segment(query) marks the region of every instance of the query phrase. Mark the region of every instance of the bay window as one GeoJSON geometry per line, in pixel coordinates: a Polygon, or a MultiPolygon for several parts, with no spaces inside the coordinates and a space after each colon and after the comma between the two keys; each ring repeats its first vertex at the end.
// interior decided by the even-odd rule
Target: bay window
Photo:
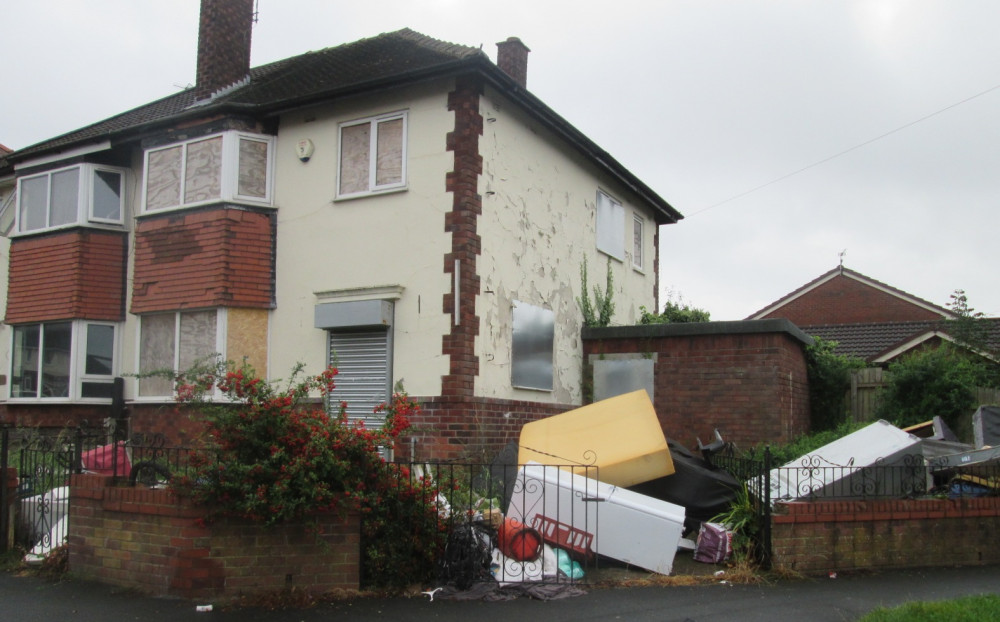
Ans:
{"type": "Polygon", "coordinates": [[[98,224],[119,225],[123,223],[125,170],[93,164],[80,164],[74,166],[23,177],[18,180],[16,232],[27,233],[75,225],[98,224]]]}
{"type": "Polygon", "coordinates": [[[142,202],[144,211],[149,212],[186,207],[221,201],[229,201],[271,205],[273,137],[230,131],[218,134],[146,150],[144,163],[145,179],[142,202]]]}
{"type": "Polygon", "coordinates": [[[19,325],[13,327],[13,337],[10,399],[110,400],[116,368],[117,326],[112,323],[90,322],[80,320],[19,325]]]}

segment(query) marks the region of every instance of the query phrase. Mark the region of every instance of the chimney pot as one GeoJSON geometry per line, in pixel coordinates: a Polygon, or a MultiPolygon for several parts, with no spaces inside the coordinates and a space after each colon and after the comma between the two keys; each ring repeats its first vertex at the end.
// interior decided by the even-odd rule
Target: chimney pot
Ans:
{"type": "Polygon", "coordinates": [[[497,66],[517,82],[522,88],[526,88],[528,54],[530,50],[518,37],[510,37],[505,41],[497,43],[497,66]]]}
{"type": "Polygon", "coordinates": [[[246,79],[249,74],[252,27],[254,16],[254,0],[201,0],[197,63],[196,88],[196,99],[204,99],[223,89],[246,79]]]}

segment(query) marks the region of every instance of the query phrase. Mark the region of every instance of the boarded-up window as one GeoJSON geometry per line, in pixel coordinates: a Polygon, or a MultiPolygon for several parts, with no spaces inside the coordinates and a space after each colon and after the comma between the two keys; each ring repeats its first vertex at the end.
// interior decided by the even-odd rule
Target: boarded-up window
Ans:
{"type": "Polygon", "coordinates": [[[406,113],[396,113],[343,124],[340,131],[340,158],[338,196],[343,197],[397,189],[405,187],[406,113]]]}
{"type": "Polygon", "coordinates": [[[191,143],[187,146],[187,156],[185,170],[185,187],[184,200],[186,204],[216,199],[221,196],[222,156],[222,136],[191,143]]]}
{"type": "Polygon", "coordinates": [[[267,194],[267,159],[269,144],[265,141],[241,138],[239,142],[239,152],[238,195],[259,198],[265,198],[267,194]]]}
{"type": "Polygon", "coordinates": [[[543,390],[553,390],[554,314],[551,310],[520,302],[515,302],[513,312],[512,361],[512,385],[516,387],[543,390]]]}
{"type": "Polygon", "coordinates": [[[198,311],[147,315],[141,318],[139,360],[140,368],[139,397],[170,396],[174,389],[173,378],[161,375],[143,376],[151,372],[164,371],[184,371],[199,363],[205,363],[218,353],[217,338],[217,310],[198,311]]]}
{"type": "Polygon", "coordinates": [[[147,151],[145,170],[145,212],[203,204],[210,201],[228,201],[237,200],[269,204],[271,191],[271,165],[273,138],[230,131],[224,133],[147,151]]]}
{"type": "Polygon", "coordinates": [[[602,191],[597,191],[596,231],[597,241],[597,249],[619,260],[623,259],[625,240],[625,215],[623,205],[602,191]]]}

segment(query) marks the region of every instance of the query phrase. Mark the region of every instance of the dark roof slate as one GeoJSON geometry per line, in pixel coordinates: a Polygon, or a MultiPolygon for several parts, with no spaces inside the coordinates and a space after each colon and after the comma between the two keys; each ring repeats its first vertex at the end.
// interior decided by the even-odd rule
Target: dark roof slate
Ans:
{"type": "Polygon", "coordinates": [[[405,28],[400,30],[251,68],[249,83],[218,94],[210,100],[197,102],[192,88],[9,154],[6,163],[0,160],[0,170],[21,161],[74,146],[105,140],[130,140],[143,131],[211,113],[228,114],[268,115],[342,96],[462,72],[477,72],[509,95],[598,166],[618,179],[655,207],[658,225],[675,222],[683,218],[677,210],[597,145],[509,77],[479,48],[443,42],[405,28]]]}
{"type": "Polygon", "coordinates": [[[15,155],[20,158],[78,143],[113,137],[117,133],[136,129],[148,124],[170,120],[185,114],[203,114],[216,108],[245,107],[265,112],[271,106],[284,105],[355,88],[362,88],[367,84],[401,79],[420,70],[428,70],[479,57],[489,59],[477,48],[442,42],[408,29],[403,29],[350,43],[312,52],[252,68],[250,82],[197,106],[193,87],[87,126],[17,151],[15,155]]]}
{"type": "MultiPolygon", "coordinates": [[[[820,338],[824,340],[837,342],[835,349],[836,354],[857,356],[869,361],[873,360],[897,347],[925,334],[936,331],[951,335],[951,322],[944,320],[936,321],[851,324],[837,325],[802,326],[802,331],[811,336],[820,338]]],[[[987,332],[987,346],[994,351],[1000,351],[1000,318],[983,319],[987,332]]]]}

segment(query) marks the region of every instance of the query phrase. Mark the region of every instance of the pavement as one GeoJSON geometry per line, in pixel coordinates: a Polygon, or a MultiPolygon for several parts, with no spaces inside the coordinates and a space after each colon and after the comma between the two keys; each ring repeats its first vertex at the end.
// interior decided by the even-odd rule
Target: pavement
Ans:
{"type": "Polygon", "coordinates": [[[682,622],[805,620],[809,622],[841,622],[855,620],[879,606],[891,607],[911,601],[932,601],[985,593],[1000,594],[1000,565],[844,574],[831,577],[783,579],[751,586],[717,582],[694,586],[584,587],[584,594],[562,599],[541,601],[525,597],[500,602],[430,599],[421,595],[387,598],[366,597],[318,603],[306,608],[271,610],[251,607],[231,608],[215,606],[208,613],[197,609],[212,603],[156,598],[70,578],[55,581],[38,577],[0,573],[0,617],[22,621],[101,622],[151,621],[308,622],[339,620],[442,620],[447,621],[536,620],[545,622],[607,620],[682,622]]]}

